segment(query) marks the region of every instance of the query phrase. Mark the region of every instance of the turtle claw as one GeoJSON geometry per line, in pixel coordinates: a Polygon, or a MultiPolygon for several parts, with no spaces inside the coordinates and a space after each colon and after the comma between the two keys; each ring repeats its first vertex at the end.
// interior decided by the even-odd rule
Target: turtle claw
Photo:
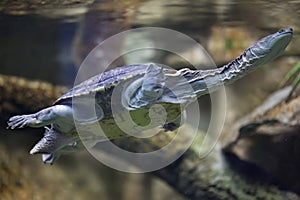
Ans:
{"type": "Polygon", "coordinates": [[[23,128],[27,126],[33,125],[35,123],[36,119],[37,118],[35,118],[31,115],[19,115],[17,116],[11,117],[8,122],[7,130],[8,129],[23,128]]]}

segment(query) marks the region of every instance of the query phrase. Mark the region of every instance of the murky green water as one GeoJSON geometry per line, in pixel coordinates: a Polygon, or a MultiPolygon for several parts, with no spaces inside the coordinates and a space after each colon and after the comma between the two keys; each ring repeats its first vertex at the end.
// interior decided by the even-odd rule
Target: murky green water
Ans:
{"type": "MultiPolygon", "coordinates": [[[[277,30],[284,27],[292,27],[295,33],[293,41],[282,58],[271,64],[279,67],[273,69],[271,65],[244,79],[237,84],[230,87],[227,94],[228,98],[229,121],[235,119],[255,106],[269,93],[273,90],[285,72],[299,60],[300,54],[300,1],[262,1],[258,0],[250,1],[211,0],[201,1],[177,0],[171,1],[149,0],[132,0],[110,1],[106,0],[90,1],[35,1],[24,3],[20,1],[1,1],[0,6],[0,74],[12,75],[51,82],[55,84],[71,86],[81,63],[89,52],[97,45],[109,37],[129,29],[149,26],[169,28],[184,33],[197,41],[207,50],[218,65],[226,63],[240,54],[243,49],[256,40],[277,30]]],[[[105,181],[100,184],[103,189],[99,189],[104,199],[117,199],[121,196],[125,199],[147,199],[140,196],[147,194],[147,187],[151,187],[152,193],[148,199],[163,199],[169,195],[174,199],[178,195],[169,190],[160,196],[155,193],[162,191],[154,185],[135,186],[149,181],[149,178],[139,177],[129,177],[109,171],[110,177],[105,177],[108,181],[112,177],[121,184],[114,188],[104,187],[105,181]],[[125,185],[126,180],[133,187],[139,188],[133,189],[125,185]],[[132,195],[125,191],[131,191],[140,195],[132,195]]],[[[67,187],[67,191],[61,192],[66,197],[72,196],[72,190],[82,187],[81,181],[85,181],[84,176],[73,177],[72,173],[64,173],[69,167],[57,169],[46,169],[48,173],[59,172],[61,181],[66,183],[70,177],[73,182],[67,187]]],[[[83,196],[90,199],[97,199],[98,193],[97,187],[89,182],[88,189],[83,191],[83,196]]],[[[115,65],[132,64],[126,59],[120,59],[115,65]]],[[[161,62],[167,62],[166,55],[157,55],[161,62]]],[[[38,159],[34,161],[34,166],[43,171],[45,167],[36,163],[38,159]]],[[[13,145],[13,141],[5,136],[7,146],[13,145]]],[[[117,44],[114,50],[123,49],[123,44],[117,44]]],[[[193,52],[187,51],[187,54],[197,57],[193,52]]],[[[98,180],[105,176],[97,174],[98,180]]],[[[27,162],[27,157],[23,157],[22,162],[27,162]]],[[[78,167],[76,173],[84,168],[78,167]]],[[[26,169],[30,171],[30,167],[28,163],[26,169]]],[[[22,153],[27,155],[27,148],[22,153]]],[[[17,155],[13,151],[10,155],[17,155]]],[[[53,180],[49,176],[42,176],[53,180]]],[[[40,180],[36,176],[34,181],[40,180]]],[[[110,181],[109,186],[114,187],[110,181]]],[[[129,38],[124,38],[125,42],[129,38]]],[[[134,45],[134,41],[129,41],[134,45]]],[[[64,164],[60,163],[60,167],[64,164]]]]}

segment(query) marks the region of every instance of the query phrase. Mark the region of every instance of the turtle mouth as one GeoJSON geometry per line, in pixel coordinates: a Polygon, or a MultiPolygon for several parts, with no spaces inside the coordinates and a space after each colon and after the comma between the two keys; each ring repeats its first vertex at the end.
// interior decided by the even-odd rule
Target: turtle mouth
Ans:
{"type": "Polygon", "coordinates": [[[252,56],[249,60],[257,64],[263,64],[272,60],[282,53],[285,49],[291,40],[293,33],[292,29],[291,28],[287,28],[279,31],[273,34],[262,39],[249,48],[251,52],[252,56]]]}
{"type": "Polygon", "coordinates": [[[292,32],[285,32],[280,35],[279,38],[275,38],[274,40],[275,40],[273,44],[270,49],[269,57],[275,58],[276,57],[282,53],[284,53],[283,52],[291,40],[292,36],[292,32]]]}
{"type": "Polygon", "coordinates": [[[287,29],[282,29],[274,34],[270,36],[269,35],[269,39],[266,39],[265,44],[266,42],[266,48],[268,48],[274,53],[272,54],[276,56],[281,53],[282,53],[287,46],[291,40],[293,34],[293,30],[290,28],[285,28],[287,29]]]}

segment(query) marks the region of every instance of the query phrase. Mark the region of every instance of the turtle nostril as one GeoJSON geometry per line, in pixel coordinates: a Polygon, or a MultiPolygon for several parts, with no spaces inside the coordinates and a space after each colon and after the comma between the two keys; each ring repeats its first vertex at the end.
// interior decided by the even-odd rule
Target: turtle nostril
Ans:
{"type": "Polygon", "coordinates": [[[281,29],[277,32],[281,33],[288,32],[293,32],[293,29],[291,28],[284,28],[286,29],[281,29]]]}

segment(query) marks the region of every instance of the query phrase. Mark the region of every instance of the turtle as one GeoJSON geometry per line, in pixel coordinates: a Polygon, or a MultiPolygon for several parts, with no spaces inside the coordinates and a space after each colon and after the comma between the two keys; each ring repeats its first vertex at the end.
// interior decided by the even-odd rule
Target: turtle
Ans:
{"type": "MultiPolygon", "coordinates": [[[[150,129],[156,126],[160,126],[168,130],[174,130],[180,126],[180,121],[178,118],[189,103],[197,100],[197,98],[224,85],[231,83],[275,58],[283,52],[291,40],[293,33],[292,28],[285,28],[259,40],[248,48],[239,56],[227,64],[219,68],[204,70],[194,70],[187,68],[177,70],[154,63],[136,64],[115,68],[97,75],[79,84],[71,89],[65,94],[55,101],[53,105],[32,114],[14,116],[9,119],[8,124],[9,129],[28,127],[45,127],[44,137],[31,149],[30,154],[42,153],[42,158],[44,163],[52,164],[61,154],[72,152],[82,149],[83,145],[81,139],[78,134],[79,130],[92,130],[93,125],[100,124],[106,136],[101,135],[96,137],[92,137],[88,133],[85,139],[90,146],[92,146],[104,140],[109,140],[122,137],[126,137],[127,133],[118,127],[119,123],[122,119],[123,115],[129,113],[131,118],[134,120],[137,126],[145,126],[150,129]],[[158,124],[148,127],[149,119],[149,108],[155,105],[159,105],[163,107],[167,114],[165,117],[164,124],[158,124]]],[[[138,136],[140,129],[131,127],[127,131],[131,131],[138,136]]],[[[157,111],[155,116],[160,117],[160,111],[157,111]]]]}

